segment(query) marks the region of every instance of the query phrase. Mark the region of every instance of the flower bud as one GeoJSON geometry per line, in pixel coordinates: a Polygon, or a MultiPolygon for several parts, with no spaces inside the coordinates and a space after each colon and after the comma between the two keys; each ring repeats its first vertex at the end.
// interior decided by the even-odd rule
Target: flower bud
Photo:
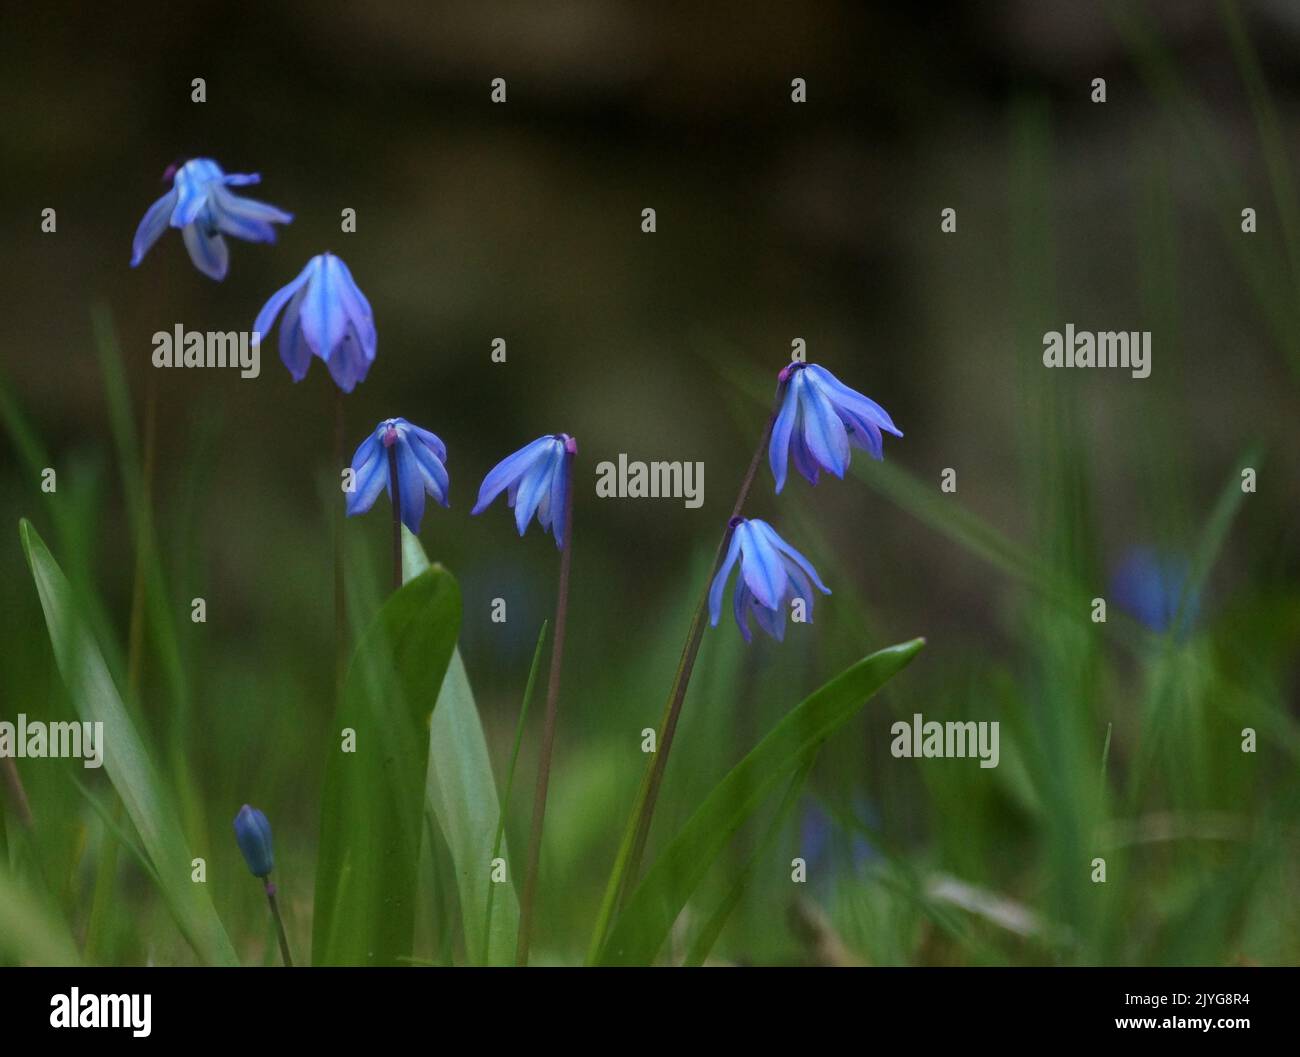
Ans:
{"type": "Polygon", "coordinates": [[[246,804],[238,812],[233,824],[238,845],[252,874],[260,878],[266,878],[273,870],[274,860],[271,826],[263,812],[246,804]]]}

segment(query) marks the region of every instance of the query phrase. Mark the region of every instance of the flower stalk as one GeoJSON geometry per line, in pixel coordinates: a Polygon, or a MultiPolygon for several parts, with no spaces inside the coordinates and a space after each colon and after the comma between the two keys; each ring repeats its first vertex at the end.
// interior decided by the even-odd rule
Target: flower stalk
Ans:
{"type": "Polygon", "coordinates": [[[783,372],[776,391],[774,406],[742,482],[730,516],[711,565],[700,600],[693,615],[656,739],[655,748],[642,783],[603,898],[588,958],[593,963],[597,959],[615,912],[623,902],[638,873],[673,739],[706,624],[710,587],[726,553],[766,451],[788,382],[783,372]]]}
{"type": "Polygon", "coordinates": [[[284,965],[288,967],[293,967],[293,962],[284,925],[276,897],[277,891],[276,885],[267,879],[265,883],[265,889],[271,913],[276,926],[279,945],[284,965]]]}
{"type": "Polygon", "coordinates": [[[572,543],[572,511],[573,505],[572,464],[576,453],[574,444],[566,443],[563,457],[566,463],[563,476],[568,485],[565,490],[560,537],[562,541],[552,652],[548,678],[548,689],[531,828],[526,877],[521,905],[519,933],[516,955],[516,965],[527,966],[528,962],[546,804],[557,719],[562,661],[566,630],[572,543]]]}

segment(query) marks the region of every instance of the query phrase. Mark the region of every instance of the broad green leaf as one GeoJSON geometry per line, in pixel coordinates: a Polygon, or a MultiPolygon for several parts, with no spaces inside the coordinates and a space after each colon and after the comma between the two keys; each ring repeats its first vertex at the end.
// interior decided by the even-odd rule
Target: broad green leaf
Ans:
{"type": "MultiPolygon", "coordinates": [[[[428,734],[428,764],[425,786],[428,805],[451,851],[460,899],[466,954],[471,964],[483,964],[485,950],[487,964],[512,965],[518,925],[518,902],[513,883],[513,870],[507,869],[507,881],[493,886],[495,911],[489,920],[490,865],[493,858],[500,808],[486,740],[463,661],[455,648],[438,699],[428,734]]],[[[404,579],[411,580],[430,566],[418,538],[403,528],[404,579]]]]}
{"type": "Polygon", "coordinates": [[[82,722],[103,722],[104,769],[118,794],[150,860],[162,894],[178,926],[201,960],[208,964],[237,965],[235,952],[204,887],[190,882],[191,856],[174,806],[143,743],[124,706],[97,645],[77,607],[72,588],[36,530],[25,519],[19,524],[23,547],[38,590],[58,668],[82,722]]]}
{"type": "Polygon", "coordinates": [[[460,627],[461,601],[458,586],[448,571],[435,566],[415,577],[390,596],[358,644],[349,667],[326,766],[313,924],[313,962],[318,965],[397,965],[412,955],[418,858],[422,831],[430,724],[460,627]],[[343,752],[343,731],[355,732],[355,751],[343,752]]]}
{"type": "Polygon", "coordinates": [[[803,701],[722,779],[663,852],[628,901],[601,949],[598,964],[645,965],[652,963],[678,915],[734,834],[777,785],[797,771],[835,731],[848,722],[886,681],[908,664],[925,643],[919,638],[878,651],[857,662],[803,701]]]}

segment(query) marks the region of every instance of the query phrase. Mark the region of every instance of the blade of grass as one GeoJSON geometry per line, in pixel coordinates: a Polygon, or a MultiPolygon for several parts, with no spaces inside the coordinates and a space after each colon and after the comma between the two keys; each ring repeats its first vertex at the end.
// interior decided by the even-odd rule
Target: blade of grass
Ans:
{"type": "Polygon", "coordinates": [[[924,639],[916,639],[875,652],[854,664],[795,707],[713,790],[651,867],[611,929],[597,959],[600,964],[640,965],[652,963],[682,908],[741,824],[762,804],[773,787],[815,753],[816,749],[859,711],[881,686],[911,661],[924,645],[924,639]]]}
{"type": "Polygon", "coordinates": [[[103,723],[104,767],[139,836],[158,877],[160,890],[177,925],[200,958],[208,964],[237,965],[235,953],[204,886],[191,883],[189,873],[192,858],[173,803],[117,692],[102,656],[80,613],[72,588],[36,530],[24,519],[20,524],[20,537],[38,590],[58,668],[81,721],[103,723]]]}
{"type": "MultiPolygon", "coordinates": [[[[515,776],[529,709],[550,620],[543,619],[527,679],[514,739],[492,852],[493,861],[499,857],[504,838],[507,813],[512,794],[515,776]]],[[[496,883],[489,880],[486,915],[487,919],[487,936],[492,936],[492,917],[496,883]]],[[[485,948],[484,964],[487,964],[487,952],[485,948]]]]}

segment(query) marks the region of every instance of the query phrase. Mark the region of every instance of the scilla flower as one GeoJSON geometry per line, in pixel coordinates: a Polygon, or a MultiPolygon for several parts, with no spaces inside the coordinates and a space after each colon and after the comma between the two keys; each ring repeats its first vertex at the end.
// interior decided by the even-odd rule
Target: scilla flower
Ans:
{"type": "Polygon", "coordinates": [[[213,159],[198,158],[186,162],[175,172],[172,189],[155,202],[146,213],[134,236],[131,267],[138,266],[148,251],[169,226],[181,229],[183,239],[192,261],[199,270],[213,279],[223,280],[228,270],[228,251],[223,234],[253,242],[273,243],[277,238],[273,225],[289,223],[293,216],[275,207],[236,195],[229,188],[260,183],[259,174],[225,174],[213,159]]]}
{"type": "Polygon", "coordinates": [[[426,494],[445,507],[449,505],[449,476],[445,467],[447,456],[446,446],[436,435],[401,418],[382,421],[357,449],[352,462],[353,488],[347,499],[347,515],[352,516],[369,510],[382,490],[387,490],[391,501],[396,488],[401,521],[413,533],[418,533],[424,512],[426,494]],[[393,479],[390,463],[395,463],[397,480],[393,479]]]}
{"type": "Polygon", "coordinates": [[[274,860],[271,827],[264,813],[246,804],[238,812],[233,824],[237,843],[250,870],[254,876],[265,879],[272,871],[274,860]]]}
{"type": "Polygon", "coordinates": [[[480,489],[477,502],[471,513],[477,515],[487,508],[502,491],[507,491],[507,504],[514,509],[518,532],[522,536],[535,513],[544,531],[552,531],[558,548],[563,546],[565,500],[569,486],[569,460],[566,456],[577,452],[576,440],[565,433],[541,437],[498,463],[485,478],[480,489]]]}
{"type": "Polygon", "coordinates": [[[747,642],[752,639],[748,618],[752,613],[761,628],[778,641],[783,639],[787,610],[792,600],[798,598],[804,602],[806,620],[811,622],[813,605],[813,586],[827,595],[831,591],[823,584],[811,563],[781,538],[767,522],[759,519],[737,519],[726,556],[711,586],[709,600],[711,624],[716,627],[720,617],[723,594],[732,569],[739,559],[740,570],[733,596],[735,618],[747,642]]]}
{"type": "Polygon", "coordinates": [[[903,435],[883,408],[867,397],[845,385],[824,368],[814,364],[792,363],[782,370],[779,377],[786,387],[781,407],[773,426],[769,447],[769,460],[775,478],[777,494],[782,490],[786,479],[789,454],[793,454],[796,467],[815,486],[822,468],[842,478],[849,465],[851,445],[866,450],[875,460],[883,457],[882,430],[899,437],[903,435]]]}
{"type": "Polygon", "coordinates": [[[1177,621],[1176,637],[1183,638],[1189,633],[1199,614],[1200,600],[1198,593],[1190,590],[1190,564],[1184,556],[1159,552],[1149,547],[1134,547],[1129,550],[1111,576],[1111,591],[1117,605],[1149,629],[1158,633],[1169,631],[1177,621]]]}
{"type": "Polygon", "coordinates": [[[338,387],[348,394],[364,379],[376,355],[377,335],[370,304],[355,282],[346,264],[337,256],[327,252],[312,258],[294,280],[273,294],[258,314],[253,329],[265,339],[281,310],[279,346],[281,358],[296,383],[306,376],[313,353],[324,361],[338,387]]]}

